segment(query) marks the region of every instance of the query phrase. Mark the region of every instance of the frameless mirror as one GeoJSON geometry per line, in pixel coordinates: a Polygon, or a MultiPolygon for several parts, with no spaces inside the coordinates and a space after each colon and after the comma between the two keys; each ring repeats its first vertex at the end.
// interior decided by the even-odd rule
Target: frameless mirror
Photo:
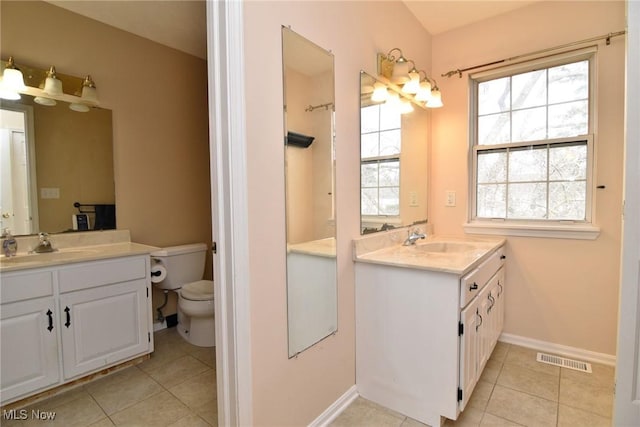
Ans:
{"type": "Polygon", "coordinates": [[[99,108],[90,108],[88,112],[77,112],[70,109],[68,103],[59,100],[55,106],[46,106],[35,103],[33,96],[22,94],[20,100],[14,101],[1,100],[0,109],[0,161],[2,183],[0,187],[0,229],[9,228],[14,235],[23,235],[37,233],[41,231],[51,233],[68,231],[73,228],[72,215],[81,212],[73,203],[86,204],[90,230],[95,228],[95,209],[105,207],[110,218],[112,206],[115,212],[115,193],[112,134],[112,115],[110,110],[99,108]]]}
{"type": "Polygon", "coordinates": [[[286,199],[288,341],[288,355],[292,357],[337,331],[336,225],[334,166],[334,59],[332,54],[287,28],[282,27],[284,107],[284,140],[286,199]]]}
{"type": "Polygon", "coordinates": [[[364,72],[360,72],[361,99],[360,108],[361,137],[360,141],[361,163],[361,234],[370,233],[413,224],[425,223],[427,219],[427,177],[428,135],[429,115],[426,109],[413,105],[412,111],[403,112],[399,105],[391,102],[377,102],[372,99],[374,86],[379,80],[364,72]]]}

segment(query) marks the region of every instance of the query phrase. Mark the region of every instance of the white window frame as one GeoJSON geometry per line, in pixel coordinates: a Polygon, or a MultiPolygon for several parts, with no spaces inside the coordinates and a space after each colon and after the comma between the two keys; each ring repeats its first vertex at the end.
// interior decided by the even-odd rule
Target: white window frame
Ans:
{"type": "Polygon", "coordinates": [[[465,233],[483,234],[576,239],[596,239],[601,231],[595,224],[595,185],[594,181],[596,129],[597,125],[596,104],[596,60],[597,46],[566,52],[551,56],[473,74],[469,76],[469,121],[470,137],[469,163],[470,167],[469,180],[469,220],[464,226],[465,233]],[[484,149],[494,149],[510,147],[517,147],[560,142],[587,141],[586,217],[586,221],[553,220],[489,219],[476,217],[477,173],[477,154],[478,150],[477,139],[477,97],[478,83],[549,67],[589,59],[589,125],[587,134],[568,138],[531,141],[483,146],[484,149]]]}

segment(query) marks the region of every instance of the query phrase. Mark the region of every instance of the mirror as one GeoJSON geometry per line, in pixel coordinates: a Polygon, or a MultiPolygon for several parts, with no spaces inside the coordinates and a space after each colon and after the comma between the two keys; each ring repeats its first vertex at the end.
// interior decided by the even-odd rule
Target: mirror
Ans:
{"type": "Polygon", "coordinates": [[[388,102],[374,102],[372,98],[375,82],[384,83],[364,72],[360,72],[361,99],[360,109],[361,135],[361,234],[365,234],[413,224],[427,223],[427,193],[428,137],[429,115],[426,109],[413,104],[413,111],[404,113],[396,106],[388,102]]]}
{"type": "Polygon", "coordinates": [[[293,357],[314,344],[337,331],[336,226],[334,167],[334,56],[286,27],[282,27],[284,108],[284,141],[286,198],[287,279],[288,335],[288,355],[293,357]]]}
{"type": "Polygon", "coordinates": [[[71,110],[68,103],[59,100],[55,106],[45,106],[34,102],[33,96],[22,94],[20,100],[12,101],[2,100],[0,111],[0,165],[2,171],[0,228],[9,228],[14,236],[44,232],[53,233],[73,230],[72,215],[86,212],[89,224],[88,229],[100,229],[115,228],[115,191],[112,134],[112,114],[110,110],[99,108],[90,108],[88,112],[79,112],[71,110]],[[74,207],[74,203],[88,206],[74,207]]]}

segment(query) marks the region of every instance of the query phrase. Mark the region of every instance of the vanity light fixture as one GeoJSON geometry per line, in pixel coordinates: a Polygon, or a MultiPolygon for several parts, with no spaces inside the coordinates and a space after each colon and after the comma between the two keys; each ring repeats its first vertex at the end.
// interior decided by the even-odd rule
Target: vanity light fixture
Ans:
{"type": "Polygon", "coordinates": [[[26,88],[22,72],[16,67],[12,56],[10,56],[7,63],[2,76],[2,81],[0,85],[0,98],[10,100],[16,100],[20,99],[20,94],[18,93],[26,88]]]}
{"type": "Polygon", "coordinates": [[[424,106],[431,108],[438,108],[443,106],[442,95],[434,79],[429,78],[423,70],[418,71],[413,60],[407,59],[399,48],[392,48],[386,55],[378,53],[378,75],[383,77],[392,85],[396,85],[401,86],[402,95],[407,96],[413,101],[424,106]],[[420,75],[424,72],[424,78],[420,75]]]}
{"type": "Polygon", "coordinates": [[[89,112],[89,105],[97,105],[98,101],[97,92],[95,84],[90,75],[87,75],[84,80],[82,85],[81,92],[80,102],[75,102],[70,104],[69,108],[74,111],[81,112],[89,112]]]}
{"type": "Polygon", "coordinates": [[[380,82],[375,82],[374,85],[374,89],[372,94],[371,99],[374,102],[384,102],[388,99],[387,86],[380,82]]]}
{"type": "MultiPolygon", "coordinates": [[[[59,96],[63,95],[62,82],[57,78],[55,66],[51,66],[48,72],[46,77],[43,91],[46,95],[53,96],[59,96]]],[[[48,97],[43,97],[39,96],[34,98],[34,102],[46,106],[55,106],[57,102],[53,99],[48,97]]]]}

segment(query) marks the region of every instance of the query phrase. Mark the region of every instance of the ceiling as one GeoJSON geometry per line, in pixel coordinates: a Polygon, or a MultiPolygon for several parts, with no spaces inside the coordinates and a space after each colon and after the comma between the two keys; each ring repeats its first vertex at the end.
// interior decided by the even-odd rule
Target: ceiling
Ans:
{"type": "MultiPolygon", "coordinates": [[[[119,1],[91,1],[45,0],[60,7],[143,37],[201,58],[206,58],[206,13],[204,0],[169,0],[119,1]]],[[[525,6],[540,0],[412,0],[401,0],[430,34],[435,35],[525,6]]]]}

